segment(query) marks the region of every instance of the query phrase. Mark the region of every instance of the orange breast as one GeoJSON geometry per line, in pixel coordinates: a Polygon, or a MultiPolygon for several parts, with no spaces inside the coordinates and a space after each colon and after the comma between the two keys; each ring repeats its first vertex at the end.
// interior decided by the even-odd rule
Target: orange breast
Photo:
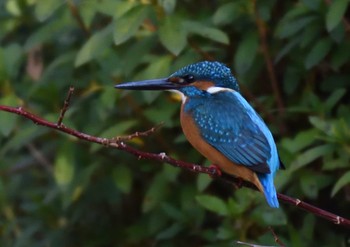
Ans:
{"type": "Polygon", "coordinates": [[[225,156],[205,141],[201,136],[198,128],[194,122],[192,117],[183,110],[185,104],[182,104],[180,118],[183,131],[187,139],[193,147],[214,164],[216,165],[226,173],[239,177],[254,184],[261,192],[265,192],[255,172],[246,167],[242,165],[236,164],[231,161],[225,156]]]}

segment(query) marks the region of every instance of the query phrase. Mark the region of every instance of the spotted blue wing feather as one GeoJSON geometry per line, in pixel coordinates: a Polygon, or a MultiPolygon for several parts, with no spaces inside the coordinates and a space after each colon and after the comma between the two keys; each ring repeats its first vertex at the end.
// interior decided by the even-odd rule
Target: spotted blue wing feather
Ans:
{"type": "MultiPolygon", "coordinates": [[[[271,149],[267,139],[263,132],[255,121],[262,121],[260,117],[256,114],[250,114],[244,107],[238,98],[231,92],[223,92],[210,95],[208,95],[209,99],[205,103],[199,104],[192,108],[192,114],[202,136],[206,141],[232,161],[238,164],[244,165],[257,172],[264,173],[270,173],[270,169],[267,163],[271,155],[271,149]]],[[[192,105],[197,103],[192,101],[192,105]]],[[[190,105],[192,100],[196,100],[191,98],[190,105]]]]}

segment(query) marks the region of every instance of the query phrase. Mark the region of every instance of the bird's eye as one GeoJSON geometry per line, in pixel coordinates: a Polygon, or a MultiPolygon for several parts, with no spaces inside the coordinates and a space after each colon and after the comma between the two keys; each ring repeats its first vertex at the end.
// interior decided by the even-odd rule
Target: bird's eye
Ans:
{"type": "Polygon", "coordinates": [[[194,76],[189,74],[190,75],[186,75],[181,78],[184,80],[184,83],[189,84],[189,83],[193,83],[195,80],[194,76]]]}

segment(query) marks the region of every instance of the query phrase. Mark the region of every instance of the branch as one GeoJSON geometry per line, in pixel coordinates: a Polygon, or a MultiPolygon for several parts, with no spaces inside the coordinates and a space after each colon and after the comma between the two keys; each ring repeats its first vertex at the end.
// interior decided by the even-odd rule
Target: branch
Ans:
{"type": "MultiPolygon", "coordinates": [[[[79,139],[100,144],[106,146],[115,148],[129,153],[135,156],[139,159],[146,159],[155,160],[188,170],[195,173],[205,173],[231,184],[242,186],[257,190],[257,189],[254,185],[250,183],[223,173],[215,167],[207,167],[174,159],[163,153],[158,154],[141,151],[134,148],[125,143],[125,140],[129,140],[137,136],[145,136],[154,132],[156,128],[153,128],[147,131],[133,134],[128,137],[112,138],[111,139],[93,136],[67,127],[62,123],[64,115],[69,105],[69,99],[72,92],[71,88],[68,95],[61,113],[62,119],[56,123],[48,121],[27,111],[21,107],[13,107],[2,105],[0,105],[0,110],[19,115],[32,121],[38,125],[44,126],[69,135],[77,137],[79,139]]],[[[350,228],[350,220],[339,216],[307,203],[295,198],[290,197],[286,195],[278,193],[277,195],[280,201],[293,205],[315,215],[326,219],[336,224],[350,228]]]]}
{"type": "Polygon", "coordinates": [[[57,124],[59,126],[63,125],[62,124],[63,119],[65,114],[68,109],[71,97],[74,91],[74,87],[70,86],[67,96],[67,97],[64,102],[63,108],[61,110],[59,118],[57,124]]]}
{"type": "Polygon", "coordinates": [[[255,13],[255,19],[258,30],[259,36],[266,65],[271,84],[275,98],[276,98],[279,112],[283,114],[285,112],[285,108],[284,104],[278,84],[278,82],[276,74],[271,57],[267,41],[267,34],[266,25],[259,15],[256,4],[256,1],[254,1],[255,13]]]}
{"type": "Polygon", "coordinates": [[[125,136],[118,136],[114,138],[111,139],[116,142],[127,141],[131,140],[138,137],[144,137],[149,135],[153,133],[160,128],[163,124],[164,123],[161,123],[156,126],[155,126],[148,130],[141,132],[136,132],[132,134],[125,136]]]}
{"type": "Polygon", "coordinates": [[[272,234],[276,243],[280,246],[285,247],[285,244],[282,242],[274,231],[272,227],[268,227],[269,230],[272,234]]]}
{"type": "MultiPolygon", "coordinates": [[[[268,229],[272,234],[276,243],[281,247],[285,247],[285,245],[278,237],[272,228],[273,227],[268,227],[268,229]]],[[[251,247],[273,247],[275,246],[270,246],[260,245],[249,243],[248,242],[236,241],[237,244],[241,245],[245,245],[251,247]]]]}
{"type": "Polygon", "coordinates": [[[83,31],[87,37],[90,37],[91,34],[89,28],[85,25],[83,20],[77,7],[72,0],[68,0],[67,3],[70,11],[74,19],[75,19],[79,26],[83,31]]]}

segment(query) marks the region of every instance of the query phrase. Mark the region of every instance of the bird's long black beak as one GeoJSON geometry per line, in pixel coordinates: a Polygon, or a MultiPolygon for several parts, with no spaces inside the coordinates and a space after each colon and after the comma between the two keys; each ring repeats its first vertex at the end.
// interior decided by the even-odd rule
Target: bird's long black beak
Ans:
{"type": "Polygon", "coordinates": [[[164,78],[160,79],[155,79],[140,81],[122,83],[114,86],[118,89],[137,90],[167,90],[176,89],[182,86],[175,83],[174,83],[168,78],[164,78]]]}

